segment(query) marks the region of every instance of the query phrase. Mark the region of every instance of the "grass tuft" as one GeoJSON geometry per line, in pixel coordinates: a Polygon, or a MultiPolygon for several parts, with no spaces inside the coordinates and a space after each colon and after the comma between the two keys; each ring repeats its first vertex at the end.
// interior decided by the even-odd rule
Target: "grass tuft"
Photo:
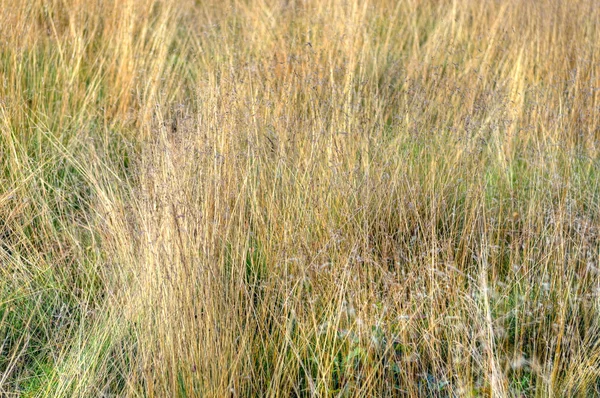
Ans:
{"type": "Polygon", "coordinates": [[[480,1],[304,0],[229,1],[103,0],[0,0],[0,396],[50,397],[357,396],[489,397],[596,396],[600,394],[600,172],[599,9],[594,0],[480,1]]]}

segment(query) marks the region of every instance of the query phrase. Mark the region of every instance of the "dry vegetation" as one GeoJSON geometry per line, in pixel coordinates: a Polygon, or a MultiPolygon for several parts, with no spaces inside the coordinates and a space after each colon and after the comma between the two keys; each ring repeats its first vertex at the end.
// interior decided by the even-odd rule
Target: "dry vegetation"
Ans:
{"type": "Polygon", "coordinates": [[[597,0],[452,0],[255,0],[0,0],[0,395],[31,397],[154,397],[351,396],[495,397],[598,396],[600,392],[600,10],[597,0]]]}

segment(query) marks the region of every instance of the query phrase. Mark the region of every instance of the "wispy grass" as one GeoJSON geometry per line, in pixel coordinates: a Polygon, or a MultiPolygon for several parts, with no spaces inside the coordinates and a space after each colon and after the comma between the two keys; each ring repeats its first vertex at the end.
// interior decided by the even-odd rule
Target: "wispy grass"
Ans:
{"type": "Polygon", "coordinates": [[[366,1],[166,1],[0,0],[0,396],[434,396],[594,396],[600,394],[599,295],[600,156],[599,9],[594,1],[366,1]]]}

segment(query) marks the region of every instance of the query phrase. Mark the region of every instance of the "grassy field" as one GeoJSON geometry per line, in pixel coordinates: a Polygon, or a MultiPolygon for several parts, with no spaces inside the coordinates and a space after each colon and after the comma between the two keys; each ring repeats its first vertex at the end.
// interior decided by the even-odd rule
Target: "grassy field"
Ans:
{"type": "Polygon", "coordinates": [[[600,394],[600,7],[597,0],[405,0],[0,0],[0,397],[388,397],[592,397],[600,394]]]}

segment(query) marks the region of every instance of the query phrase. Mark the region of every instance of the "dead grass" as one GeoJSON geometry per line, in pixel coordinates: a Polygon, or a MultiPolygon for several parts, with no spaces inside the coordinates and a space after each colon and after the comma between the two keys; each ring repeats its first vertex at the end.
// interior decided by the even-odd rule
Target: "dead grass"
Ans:
{"type": "Polygon", "coordinates": [[[0,0],[0,394],[4,396],[416,396],[449,397],[594,396],[600,393],[599,303],[600,129],[599,9],[595,1],[453,1],[283,1],[40,0],[30,1],[0,0]]]}

